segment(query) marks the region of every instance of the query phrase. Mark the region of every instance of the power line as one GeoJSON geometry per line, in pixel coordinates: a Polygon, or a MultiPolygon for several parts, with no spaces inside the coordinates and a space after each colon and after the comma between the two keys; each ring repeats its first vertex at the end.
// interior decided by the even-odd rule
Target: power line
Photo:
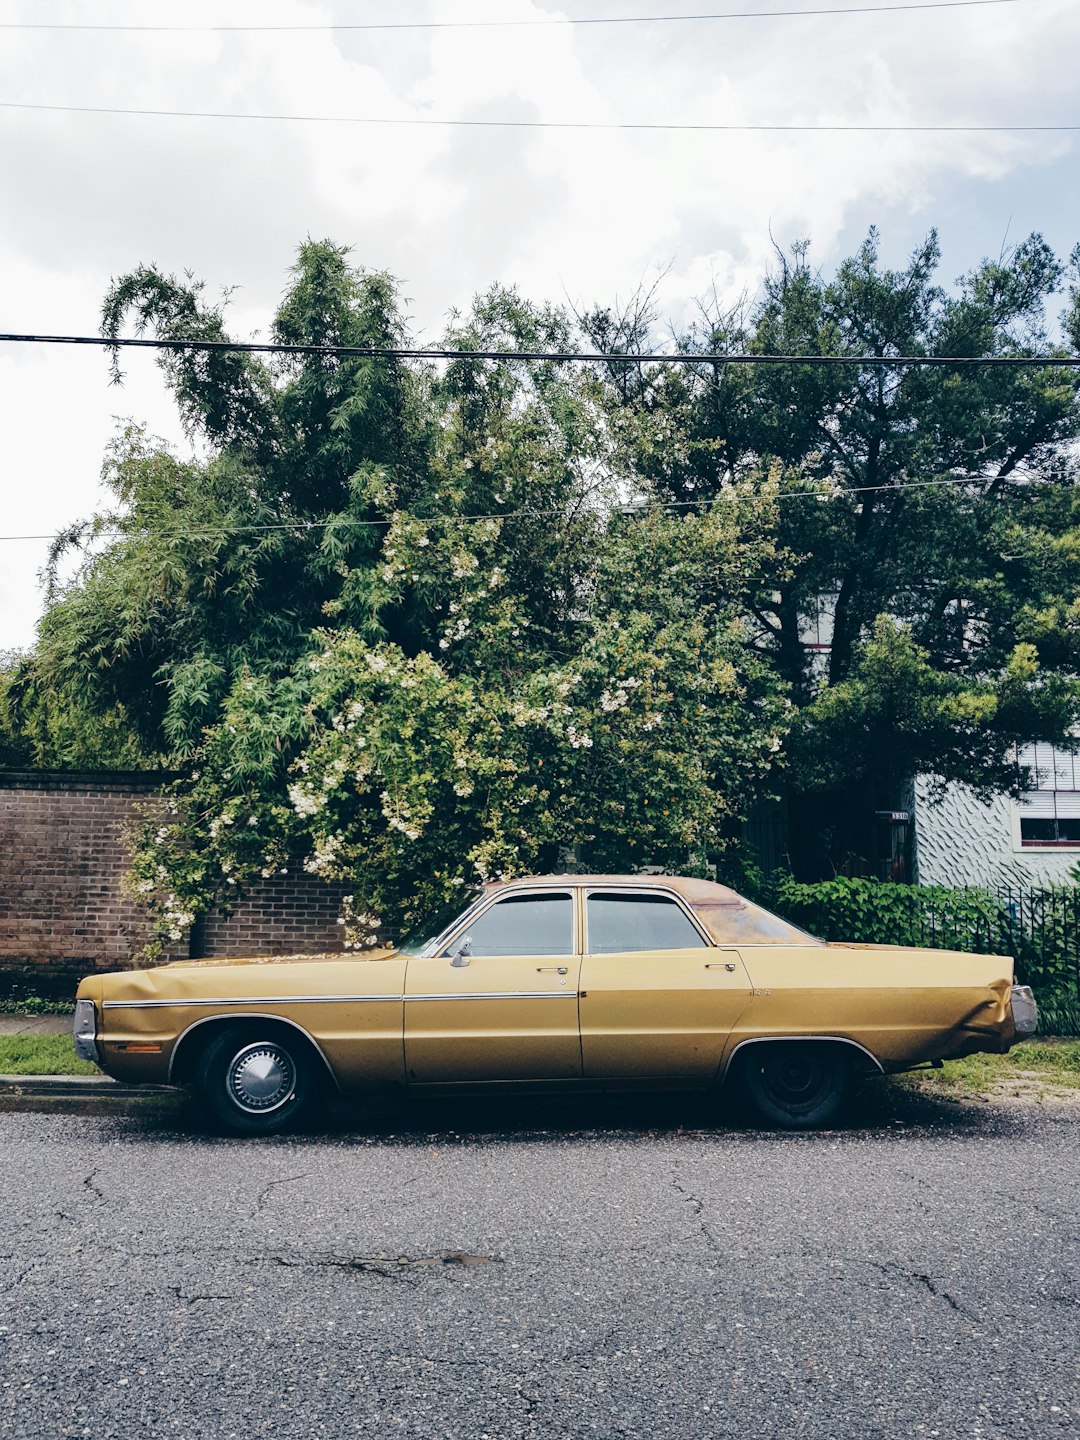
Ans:
{"type": "Polygon", "coordinates": [[[1080,131],[1080,124],[953,124],[931,125],[909,124],[833,124],[562,121],[420,117],[395,117],[233,112],[72,105],[3,101],[0,108],[9,110],[142,117],[175,118],[402,127],[451,127],[485,129],[538,129],[576,131],[626,131],[736,133],[1015,133],[1068,133],[1080,131]]]}
{"type": "Polygon", "coordinates": [[[123,337],[108,339],[97,336],[20,333],[0,333],[0,343],[94,346],[106,349],[141,348],[178,352],[256,353],[386,359],[467,360],[549,363],[736,365],[799,365],[822,367],[858,365],[873,368],[916,367],[975,367],[1080,368],[1080,356],[842,355],[666,352],[643,354],[561,351],[480,350],[438,347],[381,347],[329,344],[123,337]]]}
{"type": "MultiPolygon", "coordinates": [[[[336,517],[321,521],[300,520],[248,525],[213,526],[170,530],[134,530],[122,528],[103,528],[87,535],[86,539],[117,538],[195,539],[246,534],[305,533],[336,528],[353,529],[385,529],[395,523],[394,518],[375,520],[353,520],[336,517]]],[[[962,476],[870,486],[832,487],[826,490],[784,491],[770,497],[776,503],[809,499],[827,500],[886,492],[892,493],[985,483],[989,477],[962,476]]],[[[550,508],[462,515],[416,515],[404,511],[406,519],[425,526],[473,524],[508,520],[565,517],[565,509],[550,508]]],[[[760,494],[745,495],[729,494],[706,499],[677,502],[643,502],[613,506],[612,511],[629,516],[655,507],[666,512],[698,508],[703,512],[726,505],[732,505],[763,498],[760,494]]],[[[0,535],[0,542],[40,542],[57,540],[57,533],[0,535]]]]}
{"type": "Polygon", "coordinates": [[[310,33],[544,28],[554,26],[597,26],[678,23],[773,18],[812,17],[853,14],[857,15],[914,11],[933,11],[1017,4],[1021,0],[921,0],[915,3],[797,9],[755,10],[678,14],[672,15],[655,14],[611,17],[558,17],[512,20],[385,22],[273,25],[150,25],[43,22],[0,22],[0,29],[8,30],[145,33],[310,33]]]}

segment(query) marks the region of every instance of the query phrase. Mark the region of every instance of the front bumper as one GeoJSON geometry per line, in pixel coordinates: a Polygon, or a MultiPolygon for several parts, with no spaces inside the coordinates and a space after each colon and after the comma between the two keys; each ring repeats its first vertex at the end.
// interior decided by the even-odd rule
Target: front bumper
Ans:
{"type": "Polygon", "coordinates": [[[82,999],[76,1001],[73,1025],[73,1037],[76,1054],[81,1058],[100,1066],[101,1062],[99,1050],[96,1041],[96,1008],[93,1001],[82,999]]]}
{"type": "Polygon", "coordinates": [[[1016,1041],[1018,1042],[1029,1038],[1035,1034],[1038,1022],[1038,1008],[1031,987],[1024,985],[1014,985],[1011,990],[1011,1009],[1016,1041]]]}

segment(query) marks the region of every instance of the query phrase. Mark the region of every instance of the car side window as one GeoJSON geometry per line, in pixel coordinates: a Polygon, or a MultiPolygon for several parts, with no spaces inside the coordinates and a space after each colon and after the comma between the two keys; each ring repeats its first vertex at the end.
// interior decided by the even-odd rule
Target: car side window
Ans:
{"type": "Polygon", "coordinates": [[[646,894],[593,893],[588,896],[588,950],[594,954],[701,947],[706,944],[699,932],[676,902],[665,896],[646,894]]]}
{"type": "Polygon", "coordinates": [[[455,949],[468,937],[471,956],[568,956],[574,953],[573,898],[567,893],[547,894],[510,896],[499,901],[477,918],[453,944],[455,949]]]}

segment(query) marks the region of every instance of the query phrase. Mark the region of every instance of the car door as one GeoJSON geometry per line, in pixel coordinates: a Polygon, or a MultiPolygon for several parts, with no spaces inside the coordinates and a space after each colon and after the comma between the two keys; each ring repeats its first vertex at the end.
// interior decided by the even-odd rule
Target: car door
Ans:
{"type": "Polygon", "coordinates": [[[577,1005],[580,959],[573,892],[568,887],[505,894],[467,921],[435,957],[410,956],[405,983],[405,1057],[408,1080],[413,1083],[574,1079],[582,1074],[577,1005]]]}
{"type": "Polygon", "coordinates": [[[584,1078],[690,1078],[707,1081],[717,1073],[725,1041],[753,995],[750,980],[738,950],[714,945],[674,893],[604,887],[585,891],[586,947],[580,981],[580,1018],[584,1078]]]}

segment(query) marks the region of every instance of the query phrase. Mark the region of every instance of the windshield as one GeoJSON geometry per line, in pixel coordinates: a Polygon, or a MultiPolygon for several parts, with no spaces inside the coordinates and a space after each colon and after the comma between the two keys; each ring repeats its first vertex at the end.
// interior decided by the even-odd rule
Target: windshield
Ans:
{"type": "Polygon", "coordinates": [[[452,902],[448,902],[423,921],[406,932],[397,947],[399,951],[422,958],[427,958],[438,954],[446,937],[459,921],[475,910],[483,897],[477,894],[465,910],[461,908],[462,896],[452,902]]]}

